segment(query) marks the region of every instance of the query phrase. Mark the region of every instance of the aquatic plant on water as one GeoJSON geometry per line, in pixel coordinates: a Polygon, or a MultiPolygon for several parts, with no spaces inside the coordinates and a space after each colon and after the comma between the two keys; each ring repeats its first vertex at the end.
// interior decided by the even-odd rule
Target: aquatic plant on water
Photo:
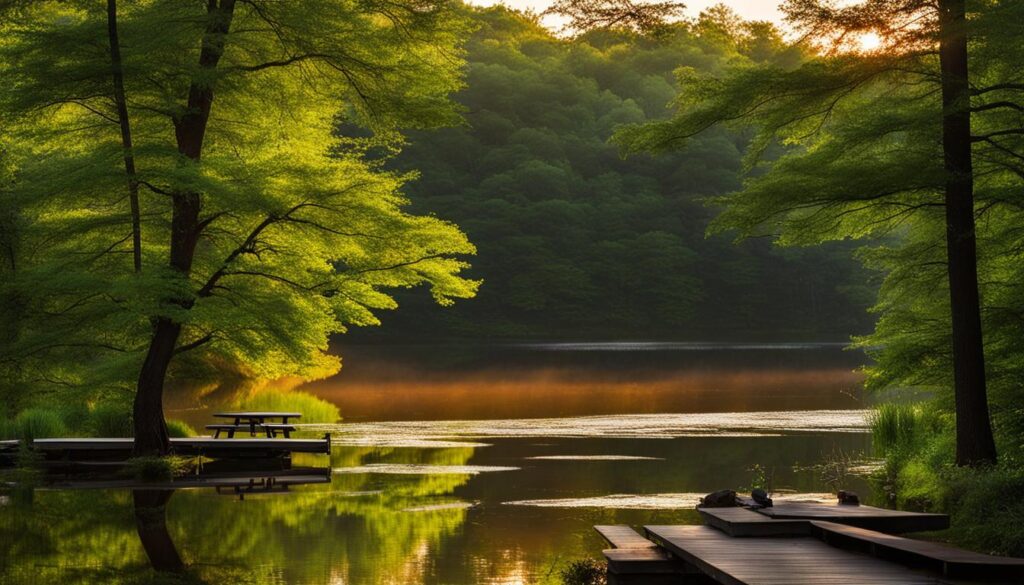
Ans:
{"type": "Polygon", "coordinates": [[[599,560],[587,558],[570,562],[567,567],[561,570],[559,574],[561,581],[563,585],[605,585],[607,582],[605,563],[599,560]]]}

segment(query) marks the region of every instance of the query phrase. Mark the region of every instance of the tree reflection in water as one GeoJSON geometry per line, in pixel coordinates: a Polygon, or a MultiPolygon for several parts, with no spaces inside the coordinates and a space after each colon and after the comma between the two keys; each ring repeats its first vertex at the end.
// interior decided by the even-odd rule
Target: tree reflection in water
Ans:
{"type": "Polygon", "coordinates": [[[167,505],[175,490],[136,489],[132,492],[137,533],[152,567],[155,571],[180,573],[186,568],[167,528],[167,505]]]}

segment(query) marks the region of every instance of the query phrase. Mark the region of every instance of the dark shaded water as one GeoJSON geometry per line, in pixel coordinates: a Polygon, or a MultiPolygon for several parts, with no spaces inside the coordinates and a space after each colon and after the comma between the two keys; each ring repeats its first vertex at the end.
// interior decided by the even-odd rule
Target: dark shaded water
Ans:
{"type": "MultiPolygon", "coordinates": [[[[572,346],[432,347],[342,347],[346,368],[339,376],[303,388],[338,404],[346,421],[330,430],[336,442],[332,456],[309,457],[295,463],[332,467],[330,484],[293,488],[289,493],[247,496],[244,501],[207,490],[177,490],[167,503],[165,528],[182,560],[210,582],[391,584],[556,583],[558,570],[570,559],[598,555],[602,545],[590,528],[595,523],[696,523],[695,498],[714,489],[745,487],[764,474],[776,489],[806,494],[828,492],[840,484],[865,492],[867,486],[845,463],[819,467],[826,461],[854,461],[869,448],[856,369],[862,357],[829,345],[576,345],[572,346]]],[[[40,490],[6,496],[0,507],[0,575],[4,583],[103,583],[138,574],[147,561],[136,527],[138,517],[129,490],[40,490]]]]}

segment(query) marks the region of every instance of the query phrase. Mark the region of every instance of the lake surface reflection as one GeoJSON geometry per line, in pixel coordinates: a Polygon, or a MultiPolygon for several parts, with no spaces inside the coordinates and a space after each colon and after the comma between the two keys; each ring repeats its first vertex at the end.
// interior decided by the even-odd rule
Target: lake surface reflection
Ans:
{"type": "MultiPolygon", "coordinates": [[[[286,493],[247,495],[244,500],[209,490],[177,490],[165,501],[165,529],[182,560],[199,579],[213,583],[387,584],[556,583],[559,570],[571,559],[598,555],[603,545],[591,529],[592,524],[696,523],[695,498],[714,489],[748,487],[759,473],[769,475],[774,488],[811,497],[836,488],[815,466],[827,461],[855,461],[870,448],[856,369],[863,357],[834,345],[728,346],[706,344],[542,345],[484,347],[341,347],[346,367],[341,375],[302,388],[338,404],[346,421],[343,425],[307,428],[308,432],[332,431],[333,454],[298,458],[295,463],[332,469],[329,483],[295,487],[286,493]]],[[[39,490],[9,494],[0,504],[0,578],[5,583],[72,583],[145,582],[147,559],[138,531],[138,496],[127,490],[39,490]]],[[[842,485],[866,493],[865,481],[839,465],[842,485]]]]}

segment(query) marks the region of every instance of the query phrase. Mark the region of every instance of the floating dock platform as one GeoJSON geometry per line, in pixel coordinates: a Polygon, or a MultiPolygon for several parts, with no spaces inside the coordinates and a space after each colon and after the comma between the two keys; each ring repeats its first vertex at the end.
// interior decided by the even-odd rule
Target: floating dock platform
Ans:
{"type": "Polygon", "coordinates": [[[993,556],[967,551],[929,541],[910,539],[893,533],[933,530],[949,527],[948,517],[940,514],[921,514],[862,506],[804,503],[781,503],[774,508],[753,509],[748,507],[699,508],[706,525],[643,526],[643,535],[624,525],[594,527],[613,548],[603,551],[608,563],[609,585],[810,585],[814,584],[855,585],[934,585],[992,583],[1024,584],[1024,559],[993,556]]]}

